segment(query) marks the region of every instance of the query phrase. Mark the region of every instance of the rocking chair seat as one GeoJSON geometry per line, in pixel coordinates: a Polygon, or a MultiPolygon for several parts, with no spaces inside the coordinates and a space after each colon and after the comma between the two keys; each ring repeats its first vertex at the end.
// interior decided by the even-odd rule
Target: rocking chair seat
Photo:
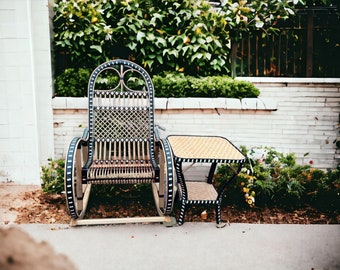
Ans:
{"type": "Polygon", "coordinates": [[[93,162],[89,169],[87,171],[87,182],[95,184],[98,183],[103,183],[103,181],[107,184],[133,184],[137,182],[140,183],[150,183],[154,181],[155,177],[155,170],[151,162],[149,161],[138,160],[134,161],[118,160],[108,160],[110,161],[93,162]]]}

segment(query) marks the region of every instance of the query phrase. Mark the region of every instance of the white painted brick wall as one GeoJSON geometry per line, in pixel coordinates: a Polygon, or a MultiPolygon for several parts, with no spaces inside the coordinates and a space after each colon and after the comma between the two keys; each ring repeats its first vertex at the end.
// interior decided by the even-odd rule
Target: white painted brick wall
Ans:
{"type": "MultiPolygon", "coordinates": [[[[167,130],[161,132],[162,137],[171,134],[181,134],[220,135],[228,138],[237,146],[244,145],[249,148],[261,146],[271,146],[284,153],[295,153],[300,164],[308,164],[311,160],[316,168],[335,168],[340,161],[335,159],[336,151],[333,141],[339,134],[340,94],[340,79],[331,79],[331,85],[316,79],[317,84],[297,84],[298,80],[286,83],[274,82],[266,83],[256,82],[261,91],[260,99],[246,99],[241,101],[233,99],[204,100],[200,99],[156,99],[156,113],[155,122],[167,130]]],[[[63,108],[54,106],[54,122],[59,124],[55,124],[54,132],[55,136],[55,153],[56,157],[64,158],[66,153],[66,147],[74,136],[82,136],[82,127],[87,125],[86,98],[84,99],[77,99],[65,115],[63,108]],[[75,104],[83,104],[80,110],[75,109],[75,104]]],[[[61,103],[57,97],[53,104],[61,103]]]]}
{"type": "Polygon", "coordinates": [[[54,157],[53,132],[52,121],[53,117],[51,100],[52,92],[49,27],[48,0],[0,0],[0,129],[0,181],[13,181],[20,184],[40,184],[40,165],[47,162],[47,157],[54,157]]]}

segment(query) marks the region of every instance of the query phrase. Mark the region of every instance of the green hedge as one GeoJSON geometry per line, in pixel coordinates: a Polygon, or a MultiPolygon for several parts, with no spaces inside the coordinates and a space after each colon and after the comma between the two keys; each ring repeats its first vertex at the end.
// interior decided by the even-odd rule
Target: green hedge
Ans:
{"type": "MultiPolygon", "coordinates": [[[[260,92],[252,83],[244,81],[235,80],[227,76],[215,76],[199,77],[187,76],[181,73],[168,73],[160,75],[155,75],[152,79],[154,84],[156,97],[219,97],[238,98],[255,97],[259,96],[260,92]]],[[[91,71],[90,69],[80,68],[79,69],[69,68],[55,79],[55,92],[56,96],[82,97],[87,96],[87,86],[91,71]]]]}
{"type": "Polygon", "coordinates": [[[54,87],[55,95],[57,96],[78,97],[82,97],[87,96],[87,87],[89,78],[91,74],[90,69],[81,68],[77,69],[73,68],[68,68],[54,80],[54,87]]]}
{"type": "Polygon", "coordinates": [[[214,76],[200,77],[186,76],[180,73],[168,73],[163,76],[161,75],[154,75],[153,80],[157,97],[223,97],[234,98],[257,97],[261,92],[250,82],[235,80],[227,76],[214,76]]]}

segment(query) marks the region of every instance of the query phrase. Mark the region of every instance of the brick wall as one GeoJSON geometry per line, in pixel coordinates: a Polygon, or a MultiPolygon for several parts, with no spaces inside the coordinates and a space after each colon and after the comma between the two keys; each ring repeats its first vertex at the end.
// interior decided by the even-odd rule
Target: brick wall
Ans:
{"type": "MultiPolygon", "coordinates": [[[[254,83],[262,90],[259,99],[244,99],[240,101],[235,99],[202,99],[198,98],[176,99],[156,99],[156,123],[167,129],[161,133],[163,137],[169,134],[192,134],[219,135],[227,137],[237,146],[244,145],[249,148],[261,146],[271,146],[284,153],[295,152],[300,164],[308,164],[311,160],[314,166],[320,168],[334,168],[339,162],[339,153],[333,142],[339,135],[340,91],[340,79],[316,80],[307,84],[301,82],[297,79],[275,79],[269,80],[262,81],[258,79],[254,83]]],[[[82,134],[83,127],[87,125],[86,99],[58,98],[53,100],[54,112],[54,124],[55,156],[61,158],[65,157],[68,145],[72,138],[82,134]]]]}
{"type": "Polygon", "coordinates": [[[48,157],[53,157],[54,153],[53,139],[52,110],[51,98],[52,94],[52,76],[51,69],[48,0],[0,0],[0,91],[1,95],[0,102],[0,181],[12,181],[22,184],[40,184],[40,163],[46,163],[48,157]]]}

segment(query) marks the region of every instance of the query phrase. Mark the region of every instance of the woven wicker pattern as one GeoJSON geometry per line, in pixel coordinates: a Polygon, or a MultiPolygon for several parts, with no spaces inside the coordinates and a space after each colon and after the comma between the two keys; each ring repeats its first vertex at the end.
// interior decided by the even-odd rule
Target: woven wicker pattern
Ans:
{"type": "Polygon", "coordinates": [[[94,110],[94,136],[97,141],[115,140],[123,138],[126,139],[144,139],[150,137],[149,118],[149,112],[148,108],[141,108],[137,107],[131,108],[99,107],[95,107],[94,110]]]}
{"type": "Polygon", "coordinates": [[[173,151],[175,156],[180,158],[193,159],[206,159],[229,160],[244,160],[243,154],[236,148],[226,139],[221,137],[197,136],[169,136],[168,139],[173,151]]]}
{"type": "Polygon", "coordinates": [[[211,201],[216,200],[218,195],[215,189],[212,185],[205,182],[193,182],[187,181],[186,184],[187,189],[188,193],[188,200],[201,201],[211,201]]]}

